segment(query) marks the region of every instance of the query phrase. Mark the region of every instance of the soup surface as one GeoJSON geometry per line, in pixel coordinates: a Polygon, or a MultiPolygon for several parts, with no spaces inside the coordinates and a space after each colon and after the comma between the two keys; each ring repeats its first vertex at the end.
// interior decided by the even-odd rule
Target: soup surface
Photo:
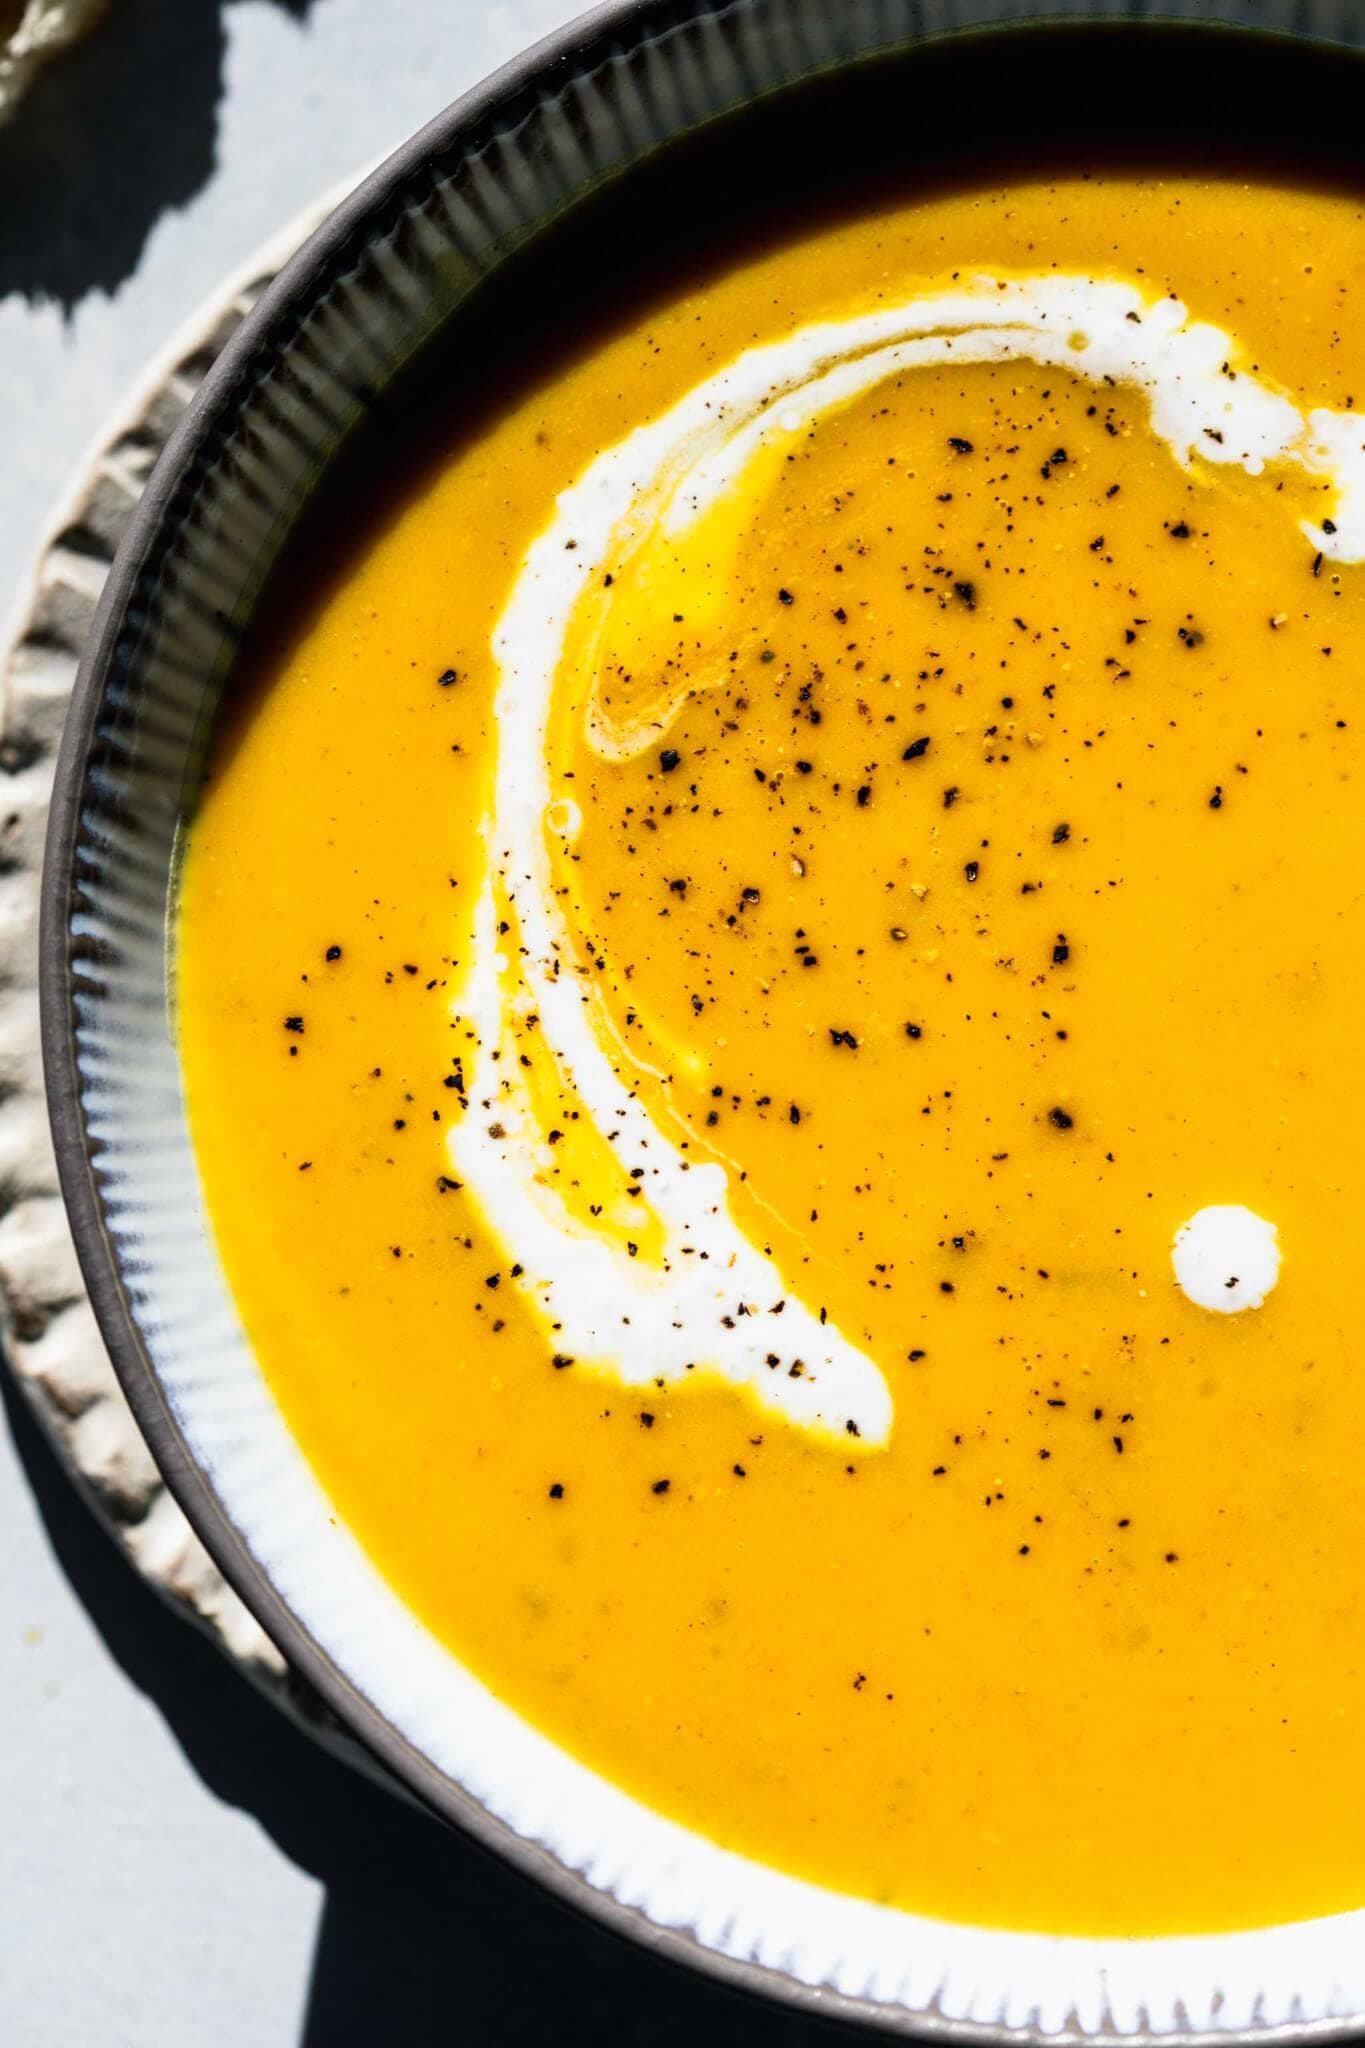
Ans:
{"type": "Polygon", "coordinates": [[[626,322],[462,437],[270,641],[251,706],[223,733],[188,840],[178,934],[179,1031],[202,1176],[224,1263],[263,1371],[329,1495],[407,1603],[507,1701],[639,1798],[733,1848],[836,1887],[952,1919],[1064,1931],[1147,1933],[1254,1925],[1365,1904],[1365,1634],[1357,1238],[1365,1203],[1365,1110],[1355,1078],[1365,969],[1360,668],[1365,222],[1353,199],[1207,177],[1120,174],[920,197],[770,248],[626,322]]]}

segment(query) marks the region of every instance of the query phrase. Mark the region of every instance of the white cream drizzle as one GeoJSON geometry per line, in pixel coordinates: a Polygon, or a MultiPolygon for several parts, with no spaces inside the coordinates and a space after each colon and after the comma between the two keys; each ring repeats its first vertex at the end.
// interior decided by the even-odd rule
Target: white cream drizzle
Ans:
{"type": "Polygon", "coordinates": [[[1176,1283],[1193,1304],[1216,1313],[1231,1314],[1261,1307],[1278,1280],[1281,1258],[1276,1226],[1243,1205],[1213,1205],[1200,1210],[1177,1230],[1172,1247],[1172,1262],[1176,1283]]]}
{"type": "Polygon", "coordinates": [[[468,1070],[469,1107],[449,1132],[452,1160],[551,1328],[557,1350],[637,1384],[710,1369],[795,1423],[873,1448],[889,1438],[893,1402],[880,1368],[856,1343],[793,1296],[773,1260],[749,1241],[732,1218],[722,1166],[689,1159],[639,1100],[623,1054],[609,1052],[590,965],[554,897],[547,834],[565,831],[563,799],[554,813],[547,752],[548,715],[572,620],[582,597],[655,535],[680,536],[741,482],[753,458],[890,377],[922,367],[1026,360],[1145,394],[1154,431],[1184,468],[1196,457],[1257,475],[1276,462],[1330,487],[1332,531],[1305,519],[1300,526],[1310,546],[1336,561],[1365,559],[1365,419],[1322,408],[1303,413],[1285,392],[1239,366],[1237,343],[1172,299],[1152,300],[1127,283],[1047,275],[972,281],[844,320],[817,323],[746,353],[594,460],[557,502],[553,520],[529,550],[492,640],[500,672],[494,798],[486,829],[490,871],[477,910],[473,965],[458,1004],[476,1039],[468,1070]],[[663,1260],[644,1262],[573,1214],[553,1185],[554,1156],[516,1056],[515,1023],[534,1012],[545,1052],[638,1184],[664,1238],[663,1260]],[[500,952],[500,888],[513,917],[517,943],[500,952]]]}

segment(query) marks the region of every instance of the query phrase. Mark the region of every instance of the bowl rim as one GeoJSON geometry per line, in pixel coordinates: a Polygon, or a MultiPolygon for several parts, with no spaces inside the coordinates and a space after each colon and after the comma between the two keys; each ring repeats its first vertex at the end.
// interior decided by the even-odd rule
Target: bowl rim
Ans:
{"type": "MultiPolygon", "coordinates": [[[[87,762],[127,601],[186,471],[257,350],[320,273],[434,155],[472,149],[548,96],[572,61],[587,66],[721,8],[720,0],[599,0],[476,82],[367,173],[288,259],[218,355],[164,446],[117,550],[93,613],[57,751],[43,856],[39,945],[40,1034],[47,1102],[60,1186],[87,1292],[119,1381],[166,1484],[223,1575],[285,1656],[404,1793],[577,1914],[674,1965],[734,1992],[805,2017],[876,2033],[947,2043],[1083,2044],[1083,2048],[1120,2048],[1143,2039],[1178,2048],[1215,2041],[1233,2048],[1352,2040],[1361,2034],[1360,2016],[1223,2029],[1139,2029],[1019,2026],[910,2010],[805,1981],[767,1964],[722,1953],[689,1930],[667,1926],[607,1892],[492,1812],[476,1795],[439,1769],[358,1688],[293,1612],[228,1515],[172,1410],[129,1304],[100,1203],[83,1115],[66,934],[87,762]]],[[[1008,0],[994,0],[990,19],[912,38],[916,45],[1004,33],[1122,26],[1230,34],[1334,47],[1334,37],[1299,25],[1279,32],[1259,17],[1258,0],[1194,0],[1194,12],[1156,0],[1131,18],[1102,12],[1102,0],[1035,0],[1015,11],[1008,0]]]]}

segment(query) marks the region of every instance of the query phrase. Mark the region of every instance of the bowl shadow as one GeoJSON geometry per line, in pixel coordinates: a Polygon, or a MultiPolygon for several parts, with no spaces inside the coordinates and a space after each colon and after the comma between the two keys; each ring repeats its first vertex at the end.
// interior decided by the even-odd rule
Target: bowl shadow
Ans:
{"type": "Polygon", "coordinates": [[[772,2009],[656,1958],[576,1915],[455,1830],[336,1758],[268,1700],[201,1631],[139,1577],[73,1484],[7,1370],[0,1367],[0,1402],[55,1557],[121,1670],[156,1706],[196,1774],[215,1798],[254,1815],[282,1853],[326,1888],[298,2048],[421,2048],[457,2037],[489,2048],[543,2048],[546,2041],[647,2048],[831,2048],[852,2030],[772,2009]]]}

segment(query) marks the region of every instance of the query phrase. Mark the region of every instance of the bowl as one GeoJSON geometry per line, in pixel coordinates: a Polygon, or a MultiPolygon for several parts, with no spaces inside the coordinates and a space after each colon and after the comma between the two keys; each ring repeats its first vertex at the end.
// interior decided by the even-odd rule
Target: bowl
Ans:
{"type": "Polygon", "coordinates": [[[58,1162],[88,1290],[126,1392],[166,1478],[222,1570],[289,1659],[391,1772],[443,1816],[601,1922],[709,1975],[805,2011],[915,2036],[1108,2042],[1344,2036],[1365,2023],[1365,1912],[1233,1935],[1102,1941],[948,1925],[833,1893],[735,1855],[639,1804],[518,1718],[412,1616],[341,1525],[276,1408],[240,1328],[204,1213],[177,1062],[170,927],[183,832],[217,707],[237,675],[239,649],[320,488],[384,442],[424,376],[472,412],[493,390],[500,361],[566,279],[683,263],[725,214],[728,232],[817,204],[845,177],[856,138],[859,178],[969,162],[983,137],[1021,150],[1093,145],[1127,104],[1148,143],[1270,152],[1357,117],[1365,12],[1343,0],[735,0],[648,0],[599,8],[444,112],[353,194],[294,258],[217,361],[157,468],[104,590],[65,729],[51,811],[42,926],[43,1037],[58,1162]]]}

